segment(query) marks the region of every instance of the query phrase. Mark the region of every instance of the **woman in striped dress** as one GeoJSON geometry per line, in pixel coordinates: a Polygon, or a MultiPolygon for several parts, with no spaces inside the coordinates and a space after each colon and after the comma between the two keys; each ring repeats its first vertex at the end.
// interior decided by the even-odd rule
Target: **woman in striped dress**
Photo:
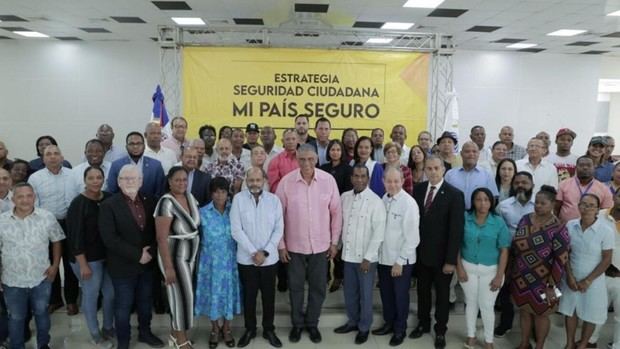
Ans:
{"type": "Polygon", "coordinates": [[[170,308],[172,331],[169,342],[177,348],[188,349],[193,346],[187,337],[186,331],[192,329],[193,321],[194,293],[193,276],[199,244],[200,215],[198,209],[198,204],[194,197],[187,191],[188,183],[188,173],[179,165],[171,168],[167,176],[168,192],[161,197],[155,210],[155,218],[158,246],[158,264],[165,278],[166,289],[170,308]]]}

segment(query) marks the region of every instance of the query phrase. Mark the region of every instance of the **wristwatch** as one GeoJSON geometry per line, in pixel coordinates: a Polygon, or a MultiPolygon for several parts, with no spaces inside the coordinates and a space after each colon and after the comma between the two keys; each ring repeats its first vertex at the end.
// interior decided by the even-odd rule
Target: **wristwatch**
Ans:
{"type": "Polygon", "coordinates": [[[263,253],[265,257],[269,257],[270,254],[268,254],[270,253],[264,250],[262,250],[262,254],[263,253]]]}

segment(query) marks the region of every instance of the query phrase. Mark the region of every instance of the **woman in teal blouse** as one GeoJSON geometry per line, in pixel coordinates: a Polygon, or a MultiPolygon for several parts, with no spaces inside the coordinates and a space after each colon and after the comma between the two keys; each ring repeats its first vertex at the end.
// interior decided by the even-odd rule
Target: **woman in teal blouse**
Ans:
{"type": "Polygon", "coordinates": [[[465,295],[466,311],[467,340],[463,347],[468,348],[474,348],[476,344],[476,322],[479,310],[484,324],[485,349],[493,348],[494,312],[494,304],[504,280],[504,274],[508,258],[508,249],[511,244],[511,235],[503,219],[491,209],[495,206],[492,192],[487,188],[478,188],[472,194],[472,207],[465,215],[464,237],[457,265],[457,274],[465,295]]]}

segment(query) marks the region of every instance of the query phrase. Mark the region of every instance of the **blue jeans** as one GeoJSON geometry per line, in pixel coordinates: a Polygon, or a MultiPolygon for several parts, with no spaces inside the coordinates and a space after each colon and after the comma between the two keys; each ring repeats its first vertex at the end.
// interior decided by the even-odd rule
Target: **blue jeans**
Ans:
{"type": "Polygon", "coordinates": [[[373,318],[373,298],[374,278],[376,271],[377,263],[370,263],[369,269],[367,273],[363,273],[360,269],[360,263],[353,263],[344,261],[344,294],[347,317],[348,317],[348,325],[358,327],[360,332],[368,332],[371,326],[373,318]]]}
{"type": "Polygon", "coordinates": [[[150,332],[150,324],[152,317],[152,308],[153,270],[148,270],[136,276],[121,278],[112,278],[112,282],[114,287],[115,320],[118,348],[127,348],[130,340],[130,318],[133,305],[135,301],[138,316],[139,330],[140,334],[150,332]]]}
{"type": "Polygon", "coordinates": [[[75,275],[80,282],[82,287],[82,292],[81,307],[84,314],[91,337],[96,341],[101,340],[101,336],[97,316],[97,302],[100,290],[103,296],[103,328],[110,331],[113,327],[114,315],[114,290],[111,279],[104,265],[104,261],[99,261],[87,262],[92,272],[92,276],[87,280],[82,280],[80,274],[80,265],[77,263],[71,263],[71,267],[75,275]]]}
{"type": "Polygon", "coordinates": [[[49,344],[50,338],[49,332],[51,325],[48,308],[51,292],[52,283],[45,279],[38,285],[32,288],[27,288],[11,287],[3,284],[4,294],[6,304],[9,316],[9,327],[10,349],[24,349],[24,329],[29,303],[35,319],[37,334],[37,344],[39,347],[49,344]]]}

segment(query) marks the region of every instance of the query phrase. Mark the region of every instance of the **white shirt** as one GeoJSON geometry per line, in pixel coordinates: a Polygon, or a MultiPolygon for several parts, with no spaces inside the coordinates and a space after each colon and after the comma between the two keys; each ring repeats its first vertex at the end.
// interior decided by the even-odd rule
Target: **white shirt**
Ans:
{"type": "Polygon", "coordinates": [[[397,262],[400,266],[405,265],[414,264],[416,260],[416,248],[420,242],[419,229],[419,210],[415,200],[402,189],[399,193],[391,198],[387,193],[383,196],[383,200],[386,210],[386,226],[384,239],[379,252],[379,264],[392,266],[397,262]]]}
{"type": "Polygon", "coordinates": [[[111,146],[104,156],[104,161],[111,163],[115,161],[128,155],[128,154],[125,148],[120,148],[113,145],[111,145],[111,146]]]}
{"type": "Polygon", "coordinates": [[[491,157],[490,156],[487,160],[481,161],[478,162],[478,167],[479,167],[485,170],[489,173],[491,174],[492,178],[495,178],[497,170],[497,167],[498,163],[491,157]]]}
{"type": "Polygon", "coordinates": [[[478,163],[480,163],[482,161],[487,161],[491,159],[492,159],[492,153],[490,149],[486,147],[483,147],[483,149],[479,150],[479,156],[478,163]]]}
{"type": "Polygon", "coordinates": [[[603,209],[599,211],[598,217],[610,224],[613,229],[615,238],[615,242],[614,249],[612,253],[612,259],[611,264],[618,269],[620,269],[620,233],[617,228],[617,225],[615,221],[614,217],[609,214],[611,209],[603,209]]]}
{"type": "MultiPolygon", "coordinates": [[[[74,198],[81,193],[85,189],[84,176],[84,171],[90,166],[88,162],[84,162],[72,168],[72,172],[73,182],[74,180],[75,191],[73,197],[74,198]]],[[[111,164],[112,163],[105,161],[101,164],[101,168],[104,173],[104,180],[102,190],[105,191],[107,187],[107,180],[111,164]]]]}
{"type": "Polygon", "coordinates": [[[374,160],[382,164],[385,162],[384,155],[384,146],[382,145],[379,147],[377,147],[373,146],[373,156],[374,160]]]}
{"type": "Polygon", "coordinates": [[[9,190],[4,198],[0,198],[0,214],[8,211],[14,208],[14,204],[12,200],[12,195],[13,197],[12,191],[9,190]]]}
{"type": "Polygon", "coordinates": [[[260,250],[267,251],[269,254],[262,266],[267,266],[275,264],[279,260],[278,245],[283,235],[284,224],[283,221],[283,210],[280,201],[276,195],[263,190],[259,198],[258,205],[252,194],[248,190],[244,190],[234,196],[230,212],[231,233],[233,238],[237,243],[237,263],[245,265],[255,265],[251,257],[260,250]]]}
{"type": "Polygon", "coordinates": [[[527,157],[516,161],[517,169],[519,171],[524,171],[528,172],[533,175],[534,186],[534,190],[533,195],[536,195],[540,189],[542,185],[549,185],[558,190],[558,179],[556,167],[551,163],[543,159],[541,161],[538,166],[534,167],[529,161],[529,157],[527,157]]]}
{"type": "Polygon", "coordinates": [[[275,145],[271,148],[273,149],[267,154],[267,158],[264,164],[263,163],[263,168],[265,171],[266,172],[268,171],[268,167],[271,160],[276,157],[279,153],[283,151],[283,148],[282,148],[275,145]]]}
{"type": "Polygon", "coordinates": [[[428,183],[424,198],[424,205],[426,205],[426,202],[428,198],[428,194],[431,188],[431,187],[435,187],[432,199],[434,199],[435,198],[440,187],[443,185],[444,179],[442,178],[437,184],[433,185],[432,185],[430,181],[428,183]]]}
{"type": "Polygon", "coordinates": [[[405,144],[403,144],[402,149],[401,155],[400,157],[400,161],[402,165],[407,166],[410,152],[411,149],[405,144]]]}
{"type": "Polygon", "coordinates": [[[65,219],[68,208],[75,195],[76,189],[71,169],[62,167],[59,173],[55,175],[46,168],[41,169],[30,176],[27,183],[31,184],[35,191],[36,197],[35,205],[53,213],[56,219],[65,219]]]}
{"type": "Polygon", "coordinates": [[[157,160],[161,163],[165,176],[170,169],[177,162],[177,158],[175,152],[168,148],[161,146],[159,151],[155,151],[147,146],[145,150],[143,155],[157,160]]]}
{"type": "MultiPolygon", "coordinates": [[[[244,171],[248,170],[251,166],[251,151],[247,149],[243,148],[239,159],[236,159],[243,165],[244,171]]],[[[236,158],[235,154],[231,155],[236,158]]]]}
{"type": "Polygon", "coordinates": [[[370,262],[377,262],[379,249],[384,237],[386,222],[386,210],[383,202],[369,187],[356,195],[353,190],[343,193],[341,199],[343,210],[343,225],[341,239],[343,244],[342,251],[342,259],[347,262],[354,263],[361,263],[364,259],[370,262]]]}

